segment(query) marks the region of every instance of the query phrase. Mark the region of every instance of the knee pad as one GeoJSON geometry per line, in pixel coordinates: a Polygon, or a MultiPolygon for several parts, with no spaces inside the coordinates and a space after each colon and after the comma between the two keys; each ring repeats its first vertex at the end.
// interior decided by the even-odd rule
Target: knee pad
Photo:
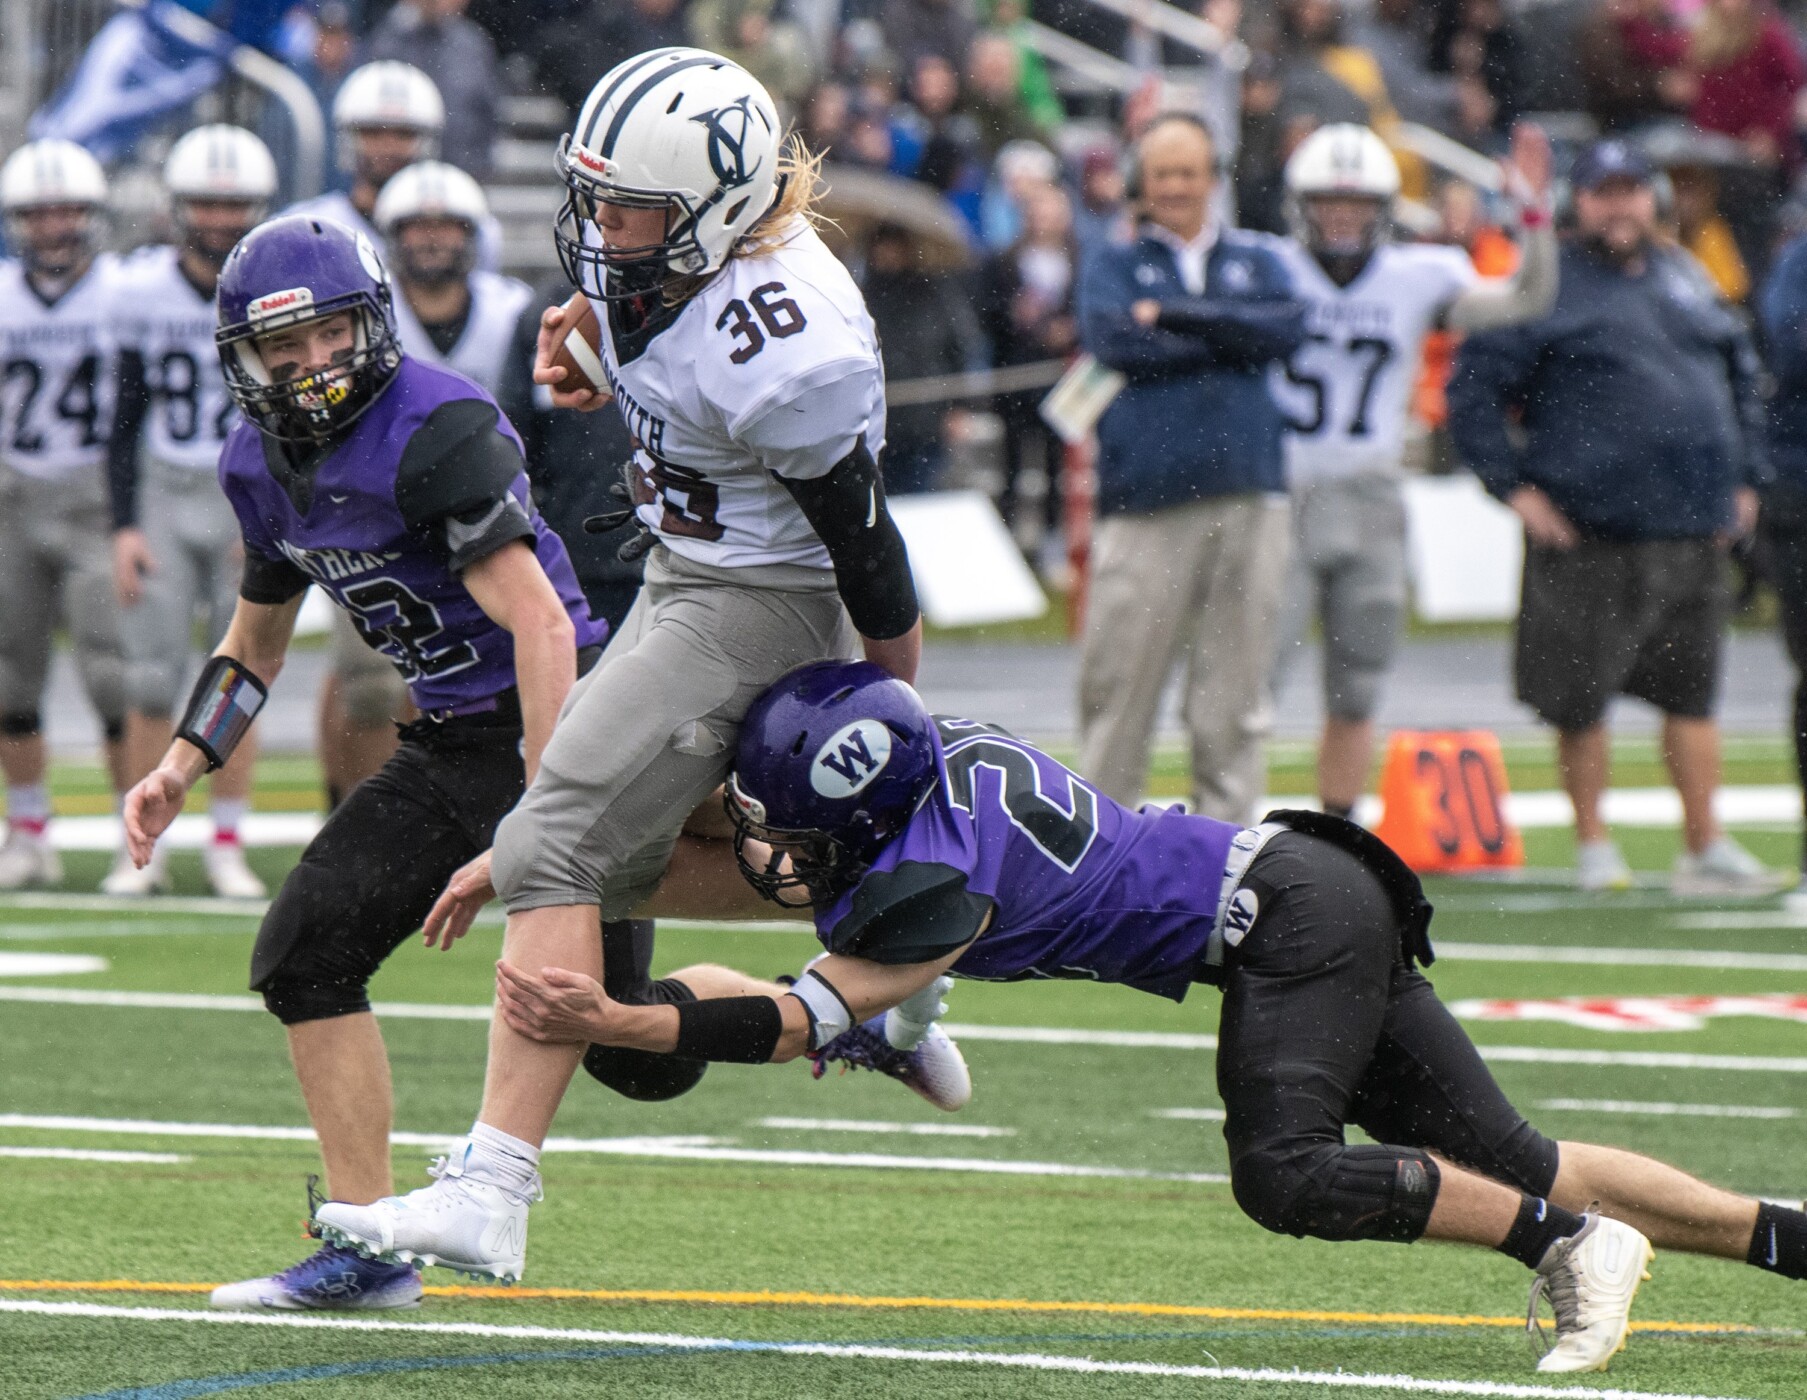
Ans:
{"type": "Polygon", "coordinates": [[[1327,626],[1324,641],[1324,685],[1326,709],[1338,719],[1361,720],[1371,718],[1377,708],[1381,684],[1393,664],[1402,622],[1403,608],[1384,603],[1368,606],[1338,620],[1340,625],[1334,630],[1327,626]]]}
{"type": "Polygon", "coordinates": [[[25,738],[35,736],[41,732],[42,725],[40,712],[36,710],[10,712],[0,715],[0,735],[11,738],[25,738]]]}
{"type": "MultiPolygon", "coordinates": [[[[697,1086],[709,1065],[707,1061],[620,1047],[590,1045],[583,1059],[584,1070],[603,1085],[629,1099],[645,1102],[660,1102],[678,1097],[697,1086]]],[[[671,1005],[696,999],[690,989],[678,980],[665,978],[620,996],[629,1005],[671,1005]]]]}
{"type": "Polygon", "coordinates": [[[285,1026],[362,1013],[370,1009],[366,982],[316,981],[305,974],[294,975],[280,969],[261,989],[266,1009],[285,1026]]]}
{"type": "Polygon", "coordinates": [[[383,958],[355,945],[344,932],[345,918],[330,874],[309,863],[305,858],[291,873],[261,923],[251,958],[250,989],[262,993],[266,1008],[286,1026],[368,1011],[367,982],[383,958]]]}
{"type": "Polygon", "coordinates": [[[1425,1151],[1377,1145],[1346,1146],[1325,1143],[1294,1150],[1264,1149],[1244,1155],[1232,1165],[1232,1190],[1244,1213],[1271,1232],[1337,1241],[1368,1240],[1408,1243],[1420,1238],[1428,1222],[1440,1179],[1435,1161],[1425,1151]]]}

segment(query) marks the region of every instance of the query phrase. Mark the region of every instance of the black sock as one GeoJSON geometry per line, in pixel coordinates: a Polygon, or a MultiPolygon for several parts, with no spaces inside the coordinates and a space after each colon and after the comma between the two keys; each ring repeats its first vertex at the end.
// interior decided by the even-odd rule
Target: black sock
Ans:
{"type": "Polygon", "coordinates": [[[1323,811],[1328,815],[1346,820],[1352,820],[1354,808],[1354,804],[1342,804],[1325,801],[1322,805],[1323,811]]]}
{"type": "Polygon", "coordinates": [[[1793,1279],[1807,1279],[1807,1212],[1765,1202],[1760,1204],[1754,1233],[1746,1261],[1756,1267],[1793,1279]]]}
{"type": "Polygon", "coordinates": [[[1534,1269],[1541,1262],[1551,1245],[1559,1240],[1573,1236],[1583,1227],[1582,1217],[1562,1209],[1547,1201],[1527,1194],[1522,1196],[1517,1215],[1504,1241],[1497,1247],[1498,1251],[1534,1269]]]}

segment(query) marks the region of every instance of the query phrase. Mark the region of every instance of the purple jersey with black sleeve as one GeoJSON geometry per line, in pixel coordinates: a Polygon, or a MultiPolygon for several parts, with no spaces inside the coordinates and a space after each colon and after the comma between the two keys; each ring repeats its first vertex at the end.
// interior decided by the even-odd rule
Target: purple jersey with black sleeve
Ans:
{"type": "Polygon", "coordinates": [[[856,887],[815,913],[819,939],[830,951],[892,964],[932,961],[948,955],[986,927],[950,969],[955,976],[985,980],[1072,978],[1121,983],[1181,1001],[1203,966],[1236,825],[1156,808],[1132,811],[1091,788],[1063,765],[999,728],[936,716],[938,781],[902,833],[885,847],[856,887]]]}
{"type": "Polygon", "coordinates": [[[393,381],[345,433],[301,459],[247,422],[229,436],[219,463],[219,479],[240,523],[247,554],[242,596],[253,602],[280,604],[315,583],[349,614],[365,642],[389,658],[401,673],[417,708],[442,715],[477,708],[515,684],[513,638],[484,612],[461,581],[461,571],[517,539],[529,541],[573,622],[579,649],[601,643],[607,627],[591,617],[563,544],[532,507],[518,436],[487,393],[462,375],[404,357],[393,381]]]}

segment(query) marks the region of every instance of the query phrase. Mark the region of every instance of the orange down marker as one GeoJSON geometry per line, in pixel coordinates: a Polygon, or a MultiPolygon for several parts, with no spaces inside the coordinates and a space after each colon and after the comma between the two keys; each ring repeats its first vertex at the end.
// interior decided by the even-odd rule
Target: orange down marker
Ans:
{"type": "Polygon", "coordinates": [[[1506,817],[1507,777],[1498,737],[1486,730],[1462,731],[1402,731],[1392,734],[1383,767],[1380,788],[1384,811],[1376,833],[1416,871],[1426,872],[1524,865],[1523,839],[1506,817]]]}

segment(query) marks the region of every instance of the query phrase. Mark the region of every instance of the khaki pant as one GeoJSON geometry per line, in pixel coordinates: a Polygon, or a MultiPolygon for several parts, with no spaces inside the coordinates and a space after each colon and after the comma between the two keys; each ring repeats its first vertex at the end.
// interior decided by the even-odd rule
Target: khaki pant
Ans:
{"type": "Polygon", "coordinates": [[[1107,794],[1133,806],[1145,792],[1152,730],[1162,690],[1177,660],[1185,660],[1182,714],[1191,739],[1194,810],[1223,820],[1248,821],[1265,782],[1262,741],[1269,724],[1266,682],[1290,542],[1288,504],[1282,496],[1239,494],[1141,515],[1109,516],[1097,531],[1080,673],[1080,771],[1107,794]]]}

